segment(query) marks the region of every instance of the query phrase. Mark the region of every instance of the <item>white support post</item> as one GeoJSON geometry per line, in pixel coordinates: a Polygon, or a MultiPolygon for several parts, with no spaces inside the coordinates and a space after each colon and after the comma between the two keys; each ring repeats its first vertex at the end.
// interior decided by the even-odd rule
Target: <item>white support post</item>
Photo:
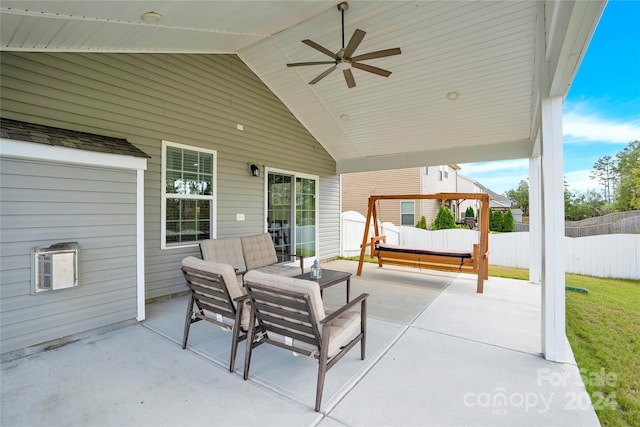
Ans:
{"type": "Polygon", "coordinates": [[[564,187],[562,133],[562,111],[563,101],[561,96],[542,98],[541,104],[542,130],[541,182],[542,208],[542,234],[542,276],[542,352],[547,360],[558,362],[565,362],[565,346],[566,342],[565,319],[564,215],[564,187]]]}
{"type": "Polygon", "coordinates": [[[541,168],[541,161],[539,156],[529,158],[529,239],[530,253],[529,276],[529,282],[539,284],[541,280],[541,219],[542,215],[541,202],[541,188],[540,184],[541,168]]]}
{"type": "Polygon", "coordinates": [[[137,283],[137,314],[136,319],[140,321],[144,320],[146,316],[145,303],[145,254],[144,247],[145,243],[144,224],[144,170],[140,169],[137,172],[137,189],[136,212],[136,219],[137,229],[136,233],[137,283]]]}

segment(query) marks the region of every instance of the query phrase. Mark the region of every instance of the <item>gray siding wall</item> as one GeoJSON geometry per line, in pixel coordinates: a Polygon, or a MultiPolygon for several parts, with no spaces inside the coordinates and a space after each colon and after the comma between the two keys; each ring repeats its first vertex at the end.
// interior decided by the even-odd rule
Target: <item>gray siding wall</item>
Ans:
{"type": "Polygon", "coordinates": [[[2,247],[0,254],[0,301],[1,347],[3,353],[136,317],[136,171],[109,169],[6,158],[0,158],[0,240],[2,247]],[[79,287],[31,295],[32,248],[66,241],[77,241],[79,245],[79,287]]]}
{"type": "Polygon", "coordinates": [[[319,250],[319,256],[320,260],[336,258],[340,255],[340,223],[340,181],[338,176],[320,177],[319,190],[320,207],[319,218],[320,223],[319,230],[319,240],[321,243],[319,250]]]}
{"type": "Polygon", "coordinates": [[[2,117],[111,136],[125,138],[151,156],[145,176],[145,241],[146,297],[152,298],[185,290],[184,281],[179,268],[181,259],[188,255],[199,255],[198,248],[160,250],[161,140],[218,150],[217,232],[219,237],[264,232],[264,172],[260,178],[250,177],[247,163],[270,167],[317,175],[321,179],[320,210],[320,252],[322,259],[339,255],[339,180],[335,170],[335,161],[280,101],[236,55],[220,55],[21,53],[1,52],[2,117]],[[235,213],[245,213],[246,221],[237,222],[235,213]],[[237,130],[237,124],[244,125],[244,131],[237,130]]]}

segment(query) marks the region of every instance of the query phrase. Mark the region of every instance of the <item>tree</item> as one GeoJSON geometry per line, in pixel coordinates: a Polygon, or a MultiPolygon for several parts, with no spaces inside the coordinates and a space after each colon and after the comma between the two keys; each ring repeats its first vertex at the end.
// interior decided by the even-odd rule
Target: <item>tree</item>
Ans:
{"type": "Polygon", "coordinates": [[[502,227],[501,231],[506,232],[513,232],[515,228],[514,223],[514,218],[510,208],[504,215],[502,219],[502,227]]]}
{"type": "Polygon", "coordinates": [[[420,219],[416,225],[417,228],[425,229],[426,230],[427,228],[426,219],[424,215],[422,215],[420,219]]]}
{"type": "Polygon", "coordinates": [[[522,209],[523,215],[528,216],[529,214],[529,191],[528,182],[525,180],[521,180],[517,188],[506,191],[506,196],[513,200],[515,200],[516,204],[514,207],[518,207],[522,209]]]}
{"type": "Polygon", "coordinates": [[[431,229],[434,230],[451,229],[456,228],[455,220],[452,213],[447,208],[442,205],[440,205],[438,213],[433,221],[431,229]]]}
{"type": "Polygon", "coordinates": [[[615,187],[615,184],[617,180],[617,175],[615,171],[616,167],[616,162],[611,156],[607,155],[597,160],[593,167],[594,169],[590,174],[590,178],[597,180],[598,184],[603,185],[603,192],[606,203],[611,203],[612,199],[612,193],[615,187]]]}
{"type": "Polygon", "coordinates": [[[631,142],[620,152],[616,153],[616,161],[614,171],[619,179],[617,187],[615,189],[615,198],[614,207],[618,210],[640,209],[640,141],[636,140],[631,142]]]}
{"type": "Polygon", "coordinates": [[[475,218],[475,213],[473,207],[469,206],[468,206],[465,211],[465,218],[475,218]]]}
{"type": "Polygon", "coordinates": [[[501,211],[497,210],[492,210],[490,214],[490,231],[502,231],[502,229],[503,215],[501,211]]]}
{"type": "Polygon", "coordinates": [[[579,220],[591,217],[603,215],[607,210],[607,206],[601,193],[595,190],[591,189],[585,192],[578,192],[574,193],[568,192],[569,196],[569,201],[565,205],[565,219],[570,220],[579,220]]]}

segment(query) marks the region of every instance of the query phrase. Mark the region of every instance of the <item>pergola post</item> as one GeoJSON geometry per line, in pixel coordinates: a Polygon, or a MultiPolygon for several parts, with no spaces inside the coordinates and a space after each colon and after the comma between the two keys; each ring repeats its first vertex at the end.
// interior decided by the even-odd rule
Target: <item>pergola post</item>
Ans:
{"type": "Polygon", "coordinates": [[[541,174],[541,187],[542,205],[541,226],[542,269],[541,273],[542,291],[542,351],[546,360],[564,362],[566,338],[565,327],[565,299],[564,202],[563,153],[562,140],[562,111],[563,101],[561,96],[542,98],[541,105],[542,131],[541,159],[542,163],[541,174]]]}

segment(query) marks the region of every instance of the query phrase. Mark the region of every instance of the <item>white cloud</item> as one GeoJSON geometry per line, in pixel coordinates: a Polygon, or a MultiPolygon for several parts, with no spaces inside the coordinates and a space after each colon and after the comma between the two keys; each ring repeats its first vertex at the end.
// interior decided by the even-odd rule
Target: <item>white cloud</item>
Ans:
{"type": "Polygon", "coordinates": [[[478,182],[489,189],[499,194],[503,194],[508,190],[517,188],[521,180],[527,180],[529,173],[529,159],[512,160],[463,164],[461,166],[460,174],[478,182]]]}
{"type": "Polygon", "coordinates": [[[576,111],[564,112],[563,119],[563,125],[564,143],[571,143],[598,142],[613,144],[626,144],[634,140],[640,139],[640,119],[626,122],[608,120],[593,114],[586,114],[576,111]]]}
{"type": "Polygon", "coordinates": [[[528,171],[529,159],[517,159],[515,160],[496,161],[464,164],[461,164],[461,174],[470,177],[475,174],[488,173],[512,173],[513,171],[520,170],[528,171]]]}
{"type": "MultiPolygon", "coordinates": [[[[499,194],[504,194],[507,190],[516,189],[522,179],[527,181],[529,176],[528,161],[526,158],[521,160],[496,162],[487,162],[461,165],[460,174],[469,178],[477,181],[484,186],[499,194]]],[[[582,169],[568,172],[565,172],[564,176],[569,189],[572,193],[593,190],[600,191],[601,189],[596,181],[590,178],[591,169],[582,169]]]]}
{"type": "Polygon", "coordinates": [[[596,180],[591,179],[589,176],[592,170],[577,170],[570,172],[565,173],[565,179],[568,185],[568,189],[573,193],[578,192],[585,192],[588,190],[592,190],[601,191],[600,187],[596,180]]]}

